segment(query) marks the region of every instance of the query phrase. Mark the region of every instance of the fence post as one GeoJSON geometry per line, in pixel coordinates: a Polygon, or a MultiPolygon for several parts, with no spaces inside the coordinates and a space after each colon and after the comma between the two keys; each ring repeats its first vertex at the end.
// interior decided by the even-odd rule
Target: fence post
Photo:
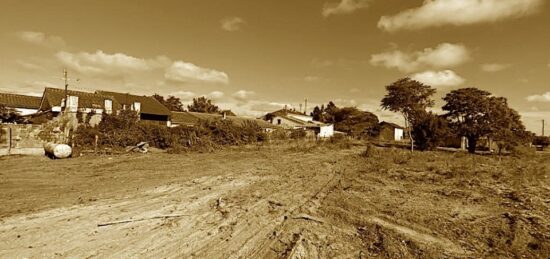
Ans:
{"type": "Polygon", "coordinates": [[[11,153],[12,143],[12,130],[11,126],[8,126],[8,132],[7,130],[8,136],[7,135],[8,145],[8,155],[12,154],[11,153]]]}

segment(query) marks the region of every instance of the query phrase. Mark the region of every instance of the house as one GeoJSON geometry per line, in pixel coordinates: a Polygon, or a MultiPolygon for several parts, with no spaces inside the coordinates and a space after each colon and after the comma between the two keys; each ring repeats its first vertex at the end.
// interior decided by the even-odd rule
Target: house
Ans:
{"type": "Polygon", "coordinates": [[[248,123],[255,123],[264,130],[269,132],[279,127],[262,120],[237,116],[226,116],[219,114],[215,114],[192,112],[171,112],[171,126],[174,127],[180,126],[185,127],[193,127],[199,125],[203,121],[209,121],[226,120],[231,121],[234,126],[242,126],[248,123]]]}
{"type": "Polygon", "coordinates": [[[157,124],[170,126],[171,122],[170,118],[171,114],[170,110],[157,100],[150,96],[144,96],[134,95],[127,93],[122,93],[98,90],[95,93],[100,95],[111,96],[120,104],[123,110],[131,110],[135,111],[139,114],[140,120],[148,122],[157,124]]]}
{"type": "Polygon", "coordinates": [[[382,121],[384,122],[380,122],[380,132],[379,137],[381,140],[390,141],[402,141],[404,138],[404,128],[396,124],[388,122],[382,121]]]}
{"type": "Polygon", "coordinates": [[[283,109],[270,113],[269,113],[262,117],[262,119],[272,124],[288,129],[302,129],[314,131],[315,135],[319,137],[324,138],[332,137],[334,134],[334,124],[326,124],[318,121],[314,121],[312,116],[307,115],[303,113],[298,112],[294,110],[283,109]]]}
{"type": "Polygon", "coordinates": [[[4,105],[7,107],[12,108],[19,112],[22,115],[27,115],[32,114],[37,112],[40,107],[41,99],[43,98],[39,97],[29,96],[16,94],[4,93],[0,93],[0,104],[4,105]]]}
{"type": "Polygon", "coordinates": [[[80,119],[88,120],[91,125],[96,125],[101,121],[103,112],[104,113],[110,114],[120,109],[120,104],[111,96],[93,93],[69,90],[66,93],[64,89],[52,88],[45,88],[38,111],[32,118],[31,120],[36,123],[40,123],[55,117],[63,111],[80,116],[80,119]],[[65,100],[66,94],[68,98],[67,107],[65,107],[65,100]]]}

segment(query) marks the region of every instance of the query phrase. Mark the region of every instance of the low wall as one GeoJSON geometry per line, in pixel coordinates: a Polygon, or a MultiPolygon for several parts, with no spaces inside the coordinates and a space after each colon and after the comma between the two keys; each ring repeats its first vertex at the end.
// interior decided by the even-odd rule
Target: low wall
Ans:
{"type": "Polygon", "coordinates": [[[22,125],[0,124],[0,155],[20,154],[23,155],[44,155],[43,147],[44,141],[38,136],[43,129],[41,125],[22,125]]]}

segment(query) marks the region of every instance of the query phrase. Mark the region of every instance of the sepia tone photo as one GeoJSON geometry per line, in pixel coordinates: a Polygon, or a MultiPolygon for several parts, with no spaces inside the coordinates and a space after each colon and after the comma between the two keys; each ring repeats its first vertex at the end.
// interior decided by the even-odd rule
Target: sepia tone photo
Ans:
{"type": "Polygon", "coordinates": [[[550,2],[543,0],[25,0],[0,0],[0,258],[519,258],[550,258],[550,2]]]}

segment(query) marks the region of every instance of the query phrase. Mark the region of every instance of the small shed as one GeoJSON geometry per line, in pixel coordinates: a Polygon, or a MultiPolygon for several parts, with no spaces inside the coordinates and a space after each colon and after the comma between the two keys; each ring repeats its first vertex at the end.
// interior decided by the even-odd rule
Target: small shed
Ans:
{"type": "Polygon", "coordinates": [[[394,123],[384,121],[380,123],[380,133],[379,137],[381,140],[390,141],[402,141],[404,138],[404,127],[402,127],[394,123]]]}

